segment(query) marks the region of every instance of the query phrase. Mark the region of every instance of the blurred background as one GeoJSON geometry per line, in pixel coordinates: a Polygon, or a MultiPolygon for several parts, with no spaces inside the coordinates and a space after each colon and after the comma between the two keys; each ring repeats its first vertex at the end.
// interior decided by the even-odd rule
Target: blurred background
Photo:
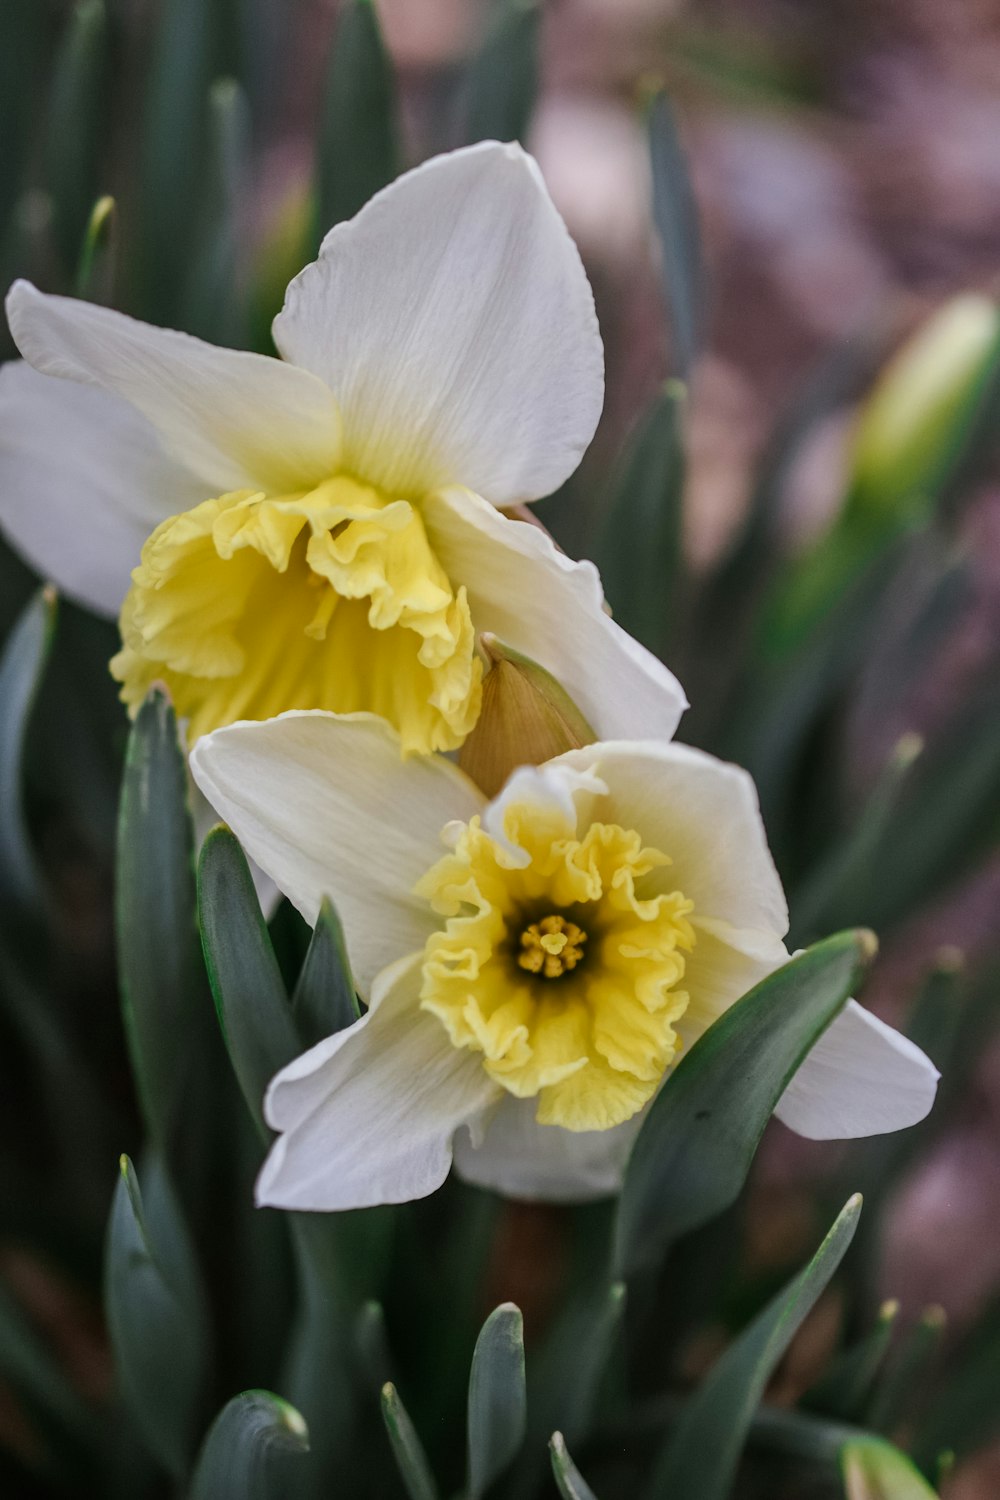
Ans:
{"type": "MultiPolygon", "coordinates": [[[[856,440],[859,407],[888,358],[957,293],[997,295],[1000,252],[1000,6],[993,0],[697,0],[555,0],[522,10],[538,46],[537,65],[491,100],[488,83],[522,56],[517,38],[483,62],[500,9],[482,0],[379,0],[376,8],[396,85],[399,163],[412,163],[508,120],[534,153],[592,277],[607,354],[607,402],[602,426],[578,476],[538,510],[566,551],[598,558],[615,611],[677,670],[694,706],[680,736],[746,762],[757,776],[772,839],[804,941],[848,920],[876,926],[884,948],[865,1002],[898,1025],[922,1002],[915,1033],[954,1068],[939,1111],[905,1146],[815,1147],[772,1125],[756,1163],[744,1223],[749,1268],[768,1286],[808,1253],[840,1189],[876,1185],[875,1226],[864,1246],[869,1303],[898,1298],[901,1325],[929,1318],[945,1364],[975,1326],[979,1387],[1000,1386],[1000,676],[1000,477],[996,388],[985,392],[957,459],[922,488],[934,514],[902,515],[844,563],[836,640],[802,630],[790,655],[768,645],[807,562],[862,489],[856,440]],[[667,398],[680,414],[665,570],[639,618],[613,539],[636,484],[634,418],[667,398]],[[655,226],[649,139],[662,89],[671,102],[658,139],[668,189],[689,178],[698,224],[687,325],[655,226]],[[933,874],[912,873],[903,832],[922,820],[937,840],[933,874]],[[801,680],[820,685],[802,705],[801,680]]],[[[358,208],[379,176],[360,150],[339,173],[316,149],[344,129],[332,91],[339,7],[327,0],[4,1],[0,15],[0,266],[5,284],[20,274],[225,343],[263,349],[287,280],[313,252],[324,227],[358,208]],[[101,194],[116,205],[92,219],[101,194]]],[[[104,669],[116,632],[66,603],[32,722],[26,764],[31,825],[57,915],[58,1029],[12,983],[1,1023],[4,1112],[22,1123],[1,1144],[0,1269],[10,1290],[91,1395],[107,1388],[110,1360],[95,1305],[52,1262],[65,1227],[54,1210],[41,1256],[33,1227],[48,1210],[44,1179],[66,1170],[60,1120],[79,1119],[79,1093],[67,1091],[79,1052],[101,1087],[88,1140],[73,1144],[78,1265],[94,1268],[116,1153],[135,1144],[135,1113],[115,998],[111,855],[125,725],[104,669]]],[[[544,1209],[511,1212],[500,1243],[504,1293],[545,1309],[553,1228],[544,1209]]],[[[944,1491],[950,1500],[986,1500],[1000,1492],[1000,1414],[981,1420],[944,1491]]],[[[793,1348],[780,1378],[792,1395],[809,1386],[852,1317],[830,1292],[793,1348]]],[[[0,625],[7,633],[38,582],[8,550],[0,560],[0,625]]],[[[22,1411],[0,1382],[0,1443],[31,1449],[22,1411]]],[[[706,1366],[716,1346],[710,1325],[686,1351],[692,1375],[706,1366]]]]}

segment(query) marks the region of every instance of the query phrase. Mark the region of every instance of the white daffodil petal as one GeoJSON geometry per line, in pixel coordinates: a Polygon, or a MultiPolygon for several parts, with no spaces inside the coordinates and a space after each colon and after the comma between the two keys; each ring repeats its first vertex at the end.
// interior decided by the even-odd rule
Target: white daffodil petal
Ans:
{"type": "Polygon", "coordinates": [[[788,962],[789,954],[780,938],[766,931],[737,929],[724,922],[698,919],[696,911],[692,919],[697,941],[686,959],[684,986],[690,998],[688,1008],[676,1024],[683,1051],[687,1051],[720,1016],[764,979],[788,962]]]}
{"type": "Polygon", "coordinates": [[[515,1198],[560,1202],[581,1202],[608,1196],[619,1190],[627,1157],[644,1115],[604,1131],[576,1132],[536,1122],[537,1100],[506,1097],[489,1117],[480,1144],[475,1144],[471,1132],[462,1129],[454,1139],[455,1169],[464,1180],[515,1198]]]}
{"type": "Polygon", "coordinates": [[[412,889],[441,851],[440,834],[450,819],[466,820],[483,807],[484,798],[455,766],[441,757],[401,758],[399,737],[385,721],[369,713],[339,716],[316,711],[293,711],[267,721],[235,724],[200,738],[191,753],[191,772],[207,799],[232,828],[248,853],[312,924],[324,894],[332,898],[341,917],[356,981],[366,995],[375,974],[392,961],[420,949],[438,920],[412,889]]]}
{"type": "Polygon", "coordinates": [[[940,1073],[918,1046],[851,999],[813,1048],[788,1087],[775,1112],[778,1118],[796,1133],[811,1139],[849,1139],[899,1130],[918,1123],[931,1111],[940,1073]]]}
{"type": "MultiPolygon", "coordinates": [[[[169,454],[203,481],[202,498],[242,488],[288,491],[306,488],[336,471],[340,454],[338,413],[330,392],[312,375],[264,355],[218,348],[185,334],[148,325],[114,311],[74,299],[45,295],[26,282],[18,281],[7,296],[7,313],[12,335],[25,358],[40,372],[100,387],[125,398],[153,424],[169,454]]],[[[165,498],[162,514],[177,514],[188,503],[183,496],[176,505],[165,498]]]]}
{"type": "Polygon", "coordinates": [[[745,771],[697,750],[679,744],[607,742],[567,753],[554,763],[592,769],[609,785],[608,807],[614,822],[640,831],[644,840],[668,855],[673,863],[663,876],[694,902],[695,918],[724,922],[737,929],[748,929],[783,936],[789,926],[786,900],[768,848],[753,781],[745,771]]]}
{"type": "Polygon", "coordinates": [[[536,164],[517,146],[488,142],[432,159],[377,194],[354,219],[330,231],[315,262],[294,278],[274,327],[274,340],[284,356],[320,376],[334,393],[344,417],[345,467],[395,494],[418,495],[448,482],[468,485],[497,505],[550,494],[576,467],[596,428],[603,402],[603,352],[591,291],[578,253],[546,190],[536,164]]]}
{"type": "Polygon", "coordinates": [[[372,1010],[350,1029],[322,1043],[277,1076],[268,1094],[266,1111],[269,1122],[286,1128],[266,1160],[257,1183],[257,1203],[291,1209],[326,1211],[351,1209],[424,1197],[443,1183],[451,1163],[451,1139],[458,1127],[481,1116],[499,1091],[472,1054],[453,1048],[438,1021],[419,1009],[420,956],[394,966],[372,1010]]]}
{"type": "Polygon", "coordinates": [[[548,534],[534,524],[504,518],[478,495],[452,488],[429,497],[423,509],[434,548],[448,575],[466,586],[476,631],[487,631],[533,658],[560,682],[598,735],[667,739],[672,735],[687,704],[681,685],[666,667],[616,625],[605,611],[599,576],[590,562],[574,562],[558,550],[548,534]]]}
{"type": "Polygon", "coordinates": [[[0,368],[0,527],[18,552],[43,576],[71,598],[102,614],[117,615],[147,535],[172,509],[183,509],[204,496],[189,474],[165,454],[151,425],[129,403],[103,391],[42,375],[25,362],[13,361],[0,368]]]}
{"type": "Polygon", "coordinates": [[[554,829],[561,825],[569,838],[576,832],[578,820],[577,798],[592,798],[606,793],[607,788],[600,778],[587,771],[579,772],[567,766],[546,764],[542,766],[522,766],[513,772],[500,792],[488,805],[482,816],[483,827],[495,842],[504,848],[511,863],[523,868],[530,862],[530,854],[522,846],[511,841],[506,828],[507,809],[529,806],[537,810],[539,817],[554,829]]]}

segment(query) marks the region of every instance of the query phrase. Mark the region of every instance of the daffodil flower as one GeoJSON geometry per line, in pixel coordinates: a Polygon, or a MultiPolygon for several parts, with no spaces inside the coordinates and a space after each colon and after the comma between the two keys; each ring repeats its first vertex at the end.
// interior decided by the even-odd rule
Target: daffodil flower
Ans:
{"type": "MultiPolygon", "coordinates": [[[[253,857],[312,923],[326,894],[339,906],[355,978],[370,1008],[355,1024],[313,1047],[274,1078],[264,1103],[268,1121],[279,1134],[258,1181],[259,1202],[297,1209],[335,1210],[420,1197],[440,1186],[453,1159],[464,1178],[514,1195],[576,1200],[614,1192],[644,1110],[685,1048],[754,984],[785,962],[786,903],[765,839],[752,782],[745,772],[682,745],[649,741],[597,743],[515,772],[492,802],[445,757],[402,760],[395,731],[372,715],[337,716],[321,713],[288,713],[265,723],[232,725],[200,739],[192,754],[193,776],[253,857]]],[[[778,1116],[810,1138],[851,1137],[900,1128],[924,1117],[934,1098],[937,1072],[919,1049],[852,1001],[816,1045],[780,1101],[778,1116]]]]}
{"type": "Polygon", "coordinates": [[[273,332],[282,359],[220,348],[18,282],[7,297],[9,327],[26,361],[0,373],[0,525],[31,563],[72,597],[121,618],[123,647],[111,667],[133,712],[155,680],[166,682],[191,739],[236,719],[263,719],[288,708],[373,711],[395,724],[405,753],[456,749],[476,722],[482,688],[474,636],[487,630],[536,659],[560,680],[598,731],[670,736],[686,703],[673,676],[609,620],[594,567],[566,559],[541,529],[507,518],[498,510],[551,493],[575,469],[593,434],[603,402],[603,355],[591,291],[580,258],[531,158],[516,146],[486,143],[432,160],[402,177],[326,237],[317,260],[292,281],[273,332]]]}

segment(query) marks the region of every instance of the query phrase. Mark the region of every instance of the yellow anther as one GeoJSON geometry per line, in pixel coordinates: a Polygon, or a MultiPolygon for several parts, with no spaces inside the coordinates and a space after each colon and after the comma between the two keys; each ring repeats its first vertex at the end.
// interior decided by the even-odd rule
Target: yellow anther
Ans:
{"type": "Polygon", "coordinates": [[[538,922],[532,923],[522,931],[520,938],[521,952],[518,956],[519,967],[545,978],[555,978],[575,968],[584,956],[583,949],[588,934],[576,924],[559,914],[551,914],[538,922]]]}

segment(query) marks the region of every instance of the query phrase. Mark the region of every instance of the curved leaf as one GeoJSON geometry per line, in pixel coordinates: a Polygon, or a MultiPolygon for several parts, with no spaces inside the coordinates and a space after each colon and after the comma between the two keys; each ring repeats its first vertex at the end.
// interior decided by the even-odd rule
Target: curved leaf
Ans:
{"type": "Polygon", "coordinates": [[[191,1500],[284,1500],[288,1494],[289,1460],[309,1452],[308,1431],[302,1416],[288,1403],[267,1390],[249,1390],[230,1400],[212,1424],[198,1458],[191,1490],[191,1500]]]}
{"type": "Polygon", "coordinates": [[[564,1500],[596,1500],[594,1493],[584,1480],[572,1460],[562,1434],[556,1431],[550,1441],[550,1451],[553,1474],[559,1492],[564,1500]]]}
{"type": "Polygon", "coordinates": [[[339,917],[331,901],[324,896],[292,1000],[292,1010],[303,1048],[307,1048],[351,1024],[358,1018],[360,1012],[339,917]]]}
{"type": "Polygon", "coordinates": [[[525,141],[534,107],[538,85],[538,58],[541,11],[540,0],[502,0],[481,50],[472,62],[464,85],[465,113],[464,138],[469,143],[485,140],[525,141]]]}
{"type": "Polygon", "coordinates": [[[155,688],[143,703],[129,736],[119,811],[115,894],[118,971],[127,1042],[147,1132],[160,1149],[166,1149],[179,1118],[190,1107],[189,1086],[206,1020],[213,1025],[198,936],[193,829],[188,801],[187,773],[172,706],[163,692],[155,688]]]}
{"type": "Polygon", "coordinates": [[[56,620],[57,596],[50,586],[38,591],[21,614],[6,643],[0,663],[0,805],[5,810],[0,822],[0,899],[19,908],[38,909],[42,900],[37,871],[23,814],[23,758],[27,728],[53,638],[56,620]]]}
{"type": "Polygon", "coordinates": [[[319,141],[316,170],[317,242],[336,224],[354,216],[373,195],[395,177],[399,169],[394,77],[372,0],[350,0],[342,12],[333,41],[319,141]]]}
{"type": "Polygon", "coordinates": [[[526,1419],[525,1370],[522,1315],[514,1303],[500,1304],[488,1317],[477,1339],[472,1361],[468,1397],[469,1494],[472,1500],[480,1500],[495,1480],[510,1464],[523,1443],[526,1419]]]}
{"type": "Polygon", "coordinates": [[[876,949],[871,933],[846,932],[820,942],[764,980],[717,1020],[682,1060],[653,1103],[635,1143],[627,1168],[617,1216],[615,1258],[620,1274],[627,1274],[661,1256],[670,1244],[723,1211],[738,1197],[765,1126],[789,1081],[810,1050],[856,988],[865,965],[876,949]]]}
{"type": "Polygon", "coordinates": [[[248,1107],[261,1135],[270,1138],[262,1111],[263,1095],[272,1077],[302,1051],[282,978],[259,906],[247,861],[233,833],[221,826],[210,831],[202,848],[198,872],[199,915],[204,953],[219,1019],[236,1076],[248,1107]]]}
{"type": "Polygon", "coordinates": [[[382,1414],[398,1469],[410,1500],[438,1500],[438,1491],[420,1440],[394,1385],[388,1381],[382,1388],[382,1414]]]}
{"type": "Polygon", "coordinates": [[[649,1500],[675,1500],[679,1496],[697,1496],[699,1500],[727,1500],[749,1427],[769,1379],[803,1321],[829,1283],[853,1237],[861,1207],[860,1196],[849,1200],[810,1263],[753,1321],[727,1349],[685,1407],[679,1420],[668,1436],[648,1490],[649,1500]]]}
{"type": "Polygon", "coordinates": [[[194,1257],[180,1212],[166,1178],[156,1162],[149,1163],[149,1214],[147,1216],[132,1163],[123,1155],[111,1213],[105,1261],[105,1307],[121,1394],[151,1453],[176,1478],[185,1473],[194,1445],[196,1417],[206,1369],[207,1341],[202,1295],[194,1257]]]}

